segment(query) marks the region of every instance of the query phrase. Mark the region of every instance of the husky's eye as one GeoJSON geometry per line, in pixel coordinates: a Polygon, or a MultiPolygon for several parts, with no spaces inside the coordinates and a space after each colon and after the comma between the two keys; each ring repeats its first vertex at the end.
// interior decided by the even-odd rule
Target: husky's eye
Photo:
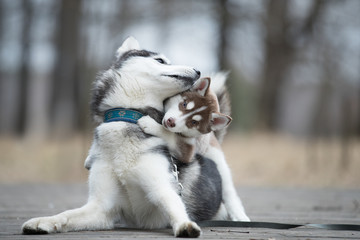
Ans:
{"type": "Polygon", "coordinates": [[[165,60],[161,58],[155,58],[155,60],[161,64],[166,64],[165,60]]]}

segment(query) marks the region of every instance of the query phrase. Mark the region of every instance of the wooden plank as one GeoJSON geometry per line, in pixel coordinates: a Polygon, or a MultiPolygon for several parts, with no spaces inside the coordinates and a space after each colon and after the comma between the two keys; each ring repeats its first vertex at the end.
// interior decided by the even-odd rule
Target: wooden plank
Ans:
{"type": "MultiPolygon", "coordinates": [[[[111,231],[90,231],[43,235],[21,235],[20,229],[23,222],[32,217],[42,216],[55,214],[65,210],[78,207],[84,204],[87,198],[87,186],[83,184],[11,184],[9,185],[0,185],[0,239],[71,239],[127,239],[131,238],[148,239],[173,239],[171,229],[150,230],[130,229],[118,227],[111,231]]],[[[243,187],[238,189],[244,204],[251,219],[255,221],[271,221],[289,223],[339,223],[360,224],[360,190],[324,189],[256,188],[243,187]]],[[[202,238],[207,239],[360,239],[360,232],[350,231],[338,231],[318,229],[305,227],[287,230],[279,230],[259,228],[228,228],[212,227],[203,229],[202,238]]]]}

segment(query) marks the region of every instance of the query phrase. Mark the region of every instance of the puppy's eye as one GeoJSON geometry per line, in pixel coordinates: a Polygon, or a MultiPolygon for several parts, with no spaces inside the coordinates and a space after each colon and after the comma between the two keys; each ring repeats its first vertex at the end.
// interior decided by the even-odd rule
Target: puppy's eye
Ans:
{"type": "Polygon", "coordinates": [[[199,122],[195,120],[191,120],[193,121],[190,123],[193,123],[191,124],[195,126],[199,124],[199,122]]]}
{"type": "Polygon", "coordinates": [[[155,60],[161,64],[166,64],[165,60],[161,58],[156,58],[155,60]]]}
{"type": "Polygon", "coordinates": [[[183,105],[184,108],[186,108],[187,104],[187,102],[188,101],[184,100],[183,105]]]}

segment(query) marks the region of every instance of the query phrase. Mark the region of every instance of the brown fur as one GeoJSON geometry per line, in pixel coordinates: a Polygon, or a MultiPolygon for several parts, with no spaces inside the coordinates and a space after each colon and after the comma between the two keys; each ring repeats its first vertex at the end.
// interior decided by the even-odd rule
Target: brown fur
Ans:
{"type": "MultiPolygon", "coordinates": [[[[184,100],[184,102],[179,103],[179,108],[183,113],[184,115],[189,113],[204,106],[207,106],[207,108],[201,111],[188,116],[186,121],[186,125],[188,128],[192,128],[196,127],[200,133],[205,134],[211,132],[211,114],[214,113],[219,112],[219,105],[217,97],[212,91],[208,88],[203,96],[195,91],[190,91],[182,93],[181,95],[184,100]],[[187,104],[194,101],[194,107],[191,109],[187,109],[184,105],[185,100],[187,104]],[[199,115],[203,118],[199,121],[193,121],[192,117],[195,115],[199,115]]],[[[186,137],[179,135],[177,143],[178,143],[179,152],[177,158],[186,163],[190,163],[195,153],[195,144],[188,144],[186,137]]],[[[213,134],[210,141],[210,145],[220,149],[220,145],[214,134],[213,134]]]]}
{"type": "Polygon", "coordinates": [[[203,106],[207,106],[207,108],[200,112],[194,113],[196,114],[191,115],[187,118],[186,125],[188,128],[192,128],[197,127],[199,131],[203,134],[211,132],[211,125],[210,123],[211,113],[218,112],[219,110],[218,102],[216,96],[211,93],[208,88],[204,96],[203,96],[196,92],[186,92],[182,94],[182,98],[183,97],[187,103],[194,102],[195,106],[189,110],[183,106],[183,102],[179,104],[179,109],[185,114],[192,112],[194,109],[198,109],[203,106]],[[198,122],[194,123],[192,119],[193,115],[199,115],[203,118],[198,122]]]}
{"type": "Polygon", "coordinates": [[[187,143],[185,137],[179,136],[177,140],[178,148],[178,150],[175,156],[178,159],[185,163],[187,163],[191,162],[193,155],[194,157],[195,151],[195,144],[191,144],[187,143]]]}

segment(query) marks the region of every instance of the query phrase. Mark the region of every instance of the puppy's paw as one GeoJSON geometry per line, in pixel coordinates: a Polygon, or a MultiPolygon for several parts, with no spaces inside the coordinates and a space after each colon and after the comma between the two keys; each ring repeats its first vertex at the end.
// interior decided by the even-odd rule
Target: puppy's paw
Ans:
{"type": "Polygon", "coordinates": [[[235,221],[249,222],[251,221],[249,217],[246,215],[245,211],[239,209],[236,211],[228,211],[228,215],[230,219],[230,220],[235,221]]]}
{"type": "Polygon", "coordinates": [[[186,222],[176,227],[178,228],[174,229],[175,235],[175,237],[190,238],[196,238],[200,236],[201,234],[201,230],[199,226],[194,222],[186,222]]]}
{"type": "Polygon", "coordinates": [[[249,222],[251,221],[249,217],[245,215],[239,217],[238,216],[236,217],[230,216],[231,221],[236,221],[249,222]]]}
{"type": "Polygon", "coordinates": [[[22,233],[25,234],[45,234],[58,232],[62,231],[62,225],[60,222],[66,221],[65,219],[61,219],[61,221],[56,221],[56,219],[52,217],[41,217],[39,218],[34,218],[29,220],[23,224],[22,229],[22,233]]]}
{"type": "Polygon", "coordinates": [[[156,130],[160,124],[157,123],[154,119],[147,115],[140,118],[137,123],[144,132],[148,134],[155,135],[156,130]]]}

